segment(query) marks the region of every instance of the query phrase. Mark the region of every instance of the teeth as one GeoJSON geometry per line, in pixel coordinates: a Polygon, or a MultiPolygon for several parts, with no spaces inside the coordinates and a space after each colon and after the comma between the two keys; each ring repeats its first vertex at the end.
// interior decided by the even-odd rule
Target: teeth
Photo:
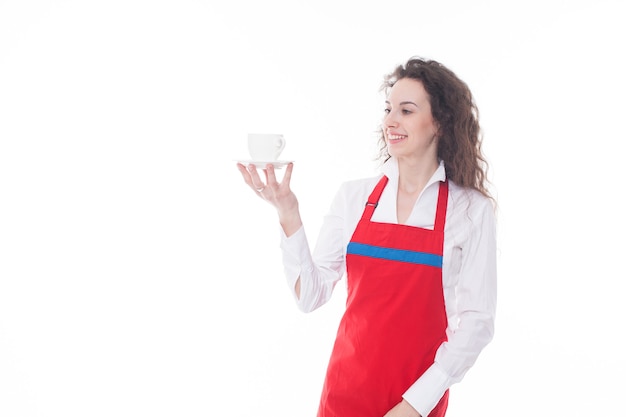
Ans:
{"type": "Polygon", "coordinates": [[[401,135],[388,135],[388,139],[391,140],[398,140],[403,138],[407,136],[401,135]]]}

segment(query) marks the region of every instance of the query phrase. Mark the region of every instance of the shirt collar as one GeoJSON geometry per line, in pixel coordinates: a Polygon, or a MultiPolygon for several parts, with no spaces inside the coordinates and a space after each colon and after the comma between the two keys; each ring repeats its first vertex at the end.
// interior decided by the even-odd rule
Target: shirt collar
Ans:
{"type": "MultiPolygon", "coordinates": [[[[381,172],[391,180],[396,181],[399,175],[398,161],[395,157],[391,157],[382,165],[381,172]]],[[[426,186],[428,186],[435,182],[440,181],[442,182],[446,180],[446,176],[445,167],[443,160],[439,160],[439,165],[437,169],[433,174],[429,180],[426,186]]]]}

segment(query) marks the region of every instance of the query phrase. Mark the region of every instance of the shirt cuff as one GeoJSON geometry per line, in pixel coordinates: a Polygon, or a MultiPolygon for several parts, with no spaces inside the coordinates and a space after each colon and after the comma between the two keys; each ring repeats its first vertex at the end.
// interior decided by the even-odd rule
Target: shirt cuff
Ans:
{"type": "Polygon", "coordinates": [[[428,415],[434,408],[442,397],[445,392],[452,384],[451,378],[435,363],[404,393],[403,398],[424,417],[428,415]]]}

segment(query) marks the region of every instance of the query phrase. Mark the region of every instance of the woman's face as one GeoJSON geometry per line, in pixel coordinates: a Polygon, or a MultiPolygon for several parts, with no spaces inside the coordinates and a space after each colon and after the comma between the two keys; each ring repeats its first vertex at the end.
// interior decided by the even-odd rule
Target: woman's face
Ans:
{"type": "Polygon", "coordinates": [[[386,103],[385,116],[383,120],[384,136],[389,154],[397,158],[421,158],[425,156],[431,156],[436,159],[437,155],[437,143],[436,139],[437,127],[432,115],[429,98],[421,82],[410,78],[404,78],[397,81],[390,90],[386,103]]]}

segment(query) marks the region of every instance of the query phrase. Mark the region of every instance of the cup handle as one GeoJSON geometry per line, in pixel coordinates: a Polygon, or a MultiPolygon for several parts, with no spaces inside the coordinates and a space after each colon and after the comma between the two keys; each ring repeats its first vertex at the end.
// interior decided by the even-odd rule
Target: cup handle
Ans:
{"type": "Polygon", "coordinates": [[[283,137],[281,136],[280,135],[277,139],[276,147],[276,151],[280,153],[284,149],[285,145],[285,141],[283,137]]]}

